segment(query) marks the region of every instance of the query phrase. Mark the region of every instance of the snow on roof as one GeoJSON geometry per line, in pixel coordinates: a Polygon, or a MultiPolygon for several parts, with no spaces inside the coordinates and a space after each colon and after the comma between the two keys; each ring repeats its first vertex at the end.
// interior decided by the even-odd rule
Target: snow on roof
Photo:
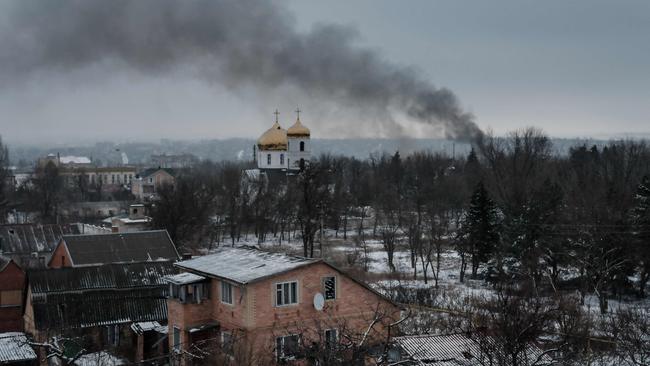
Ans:
{"type": "Polygon", "coordinates": [[[90,164],[91,160],[87,157],[79,156],[62,156],[58,159],[60,159],[60,163],[65,164],[90,164]]]}
{"type": "MultiPolygon", "coordinates": [[[[481,360],[487,356],[480,344],[491,349],[497,349],[495,341],[492,337],[474,334],[469,337],[464,334],[449,334],[445,335],[422,335],[395,337],[394,341],[412,360],[416,361],[420,364],[440,363],[447,362],[451,365],[460,365],[467,366],[482,365],[481,360]]],[[[544,357],[541,350],[537,347],[531,344],[526,348],[526,356],[536,359],[541,356],[543,361],[549,361],[549,357],[544,357]]]]}
{"type": "Polygon", "coordinates": [[[186,272],[178,274],[164,277],[164,280],[178,285],[183,285],[202,281],[207,278],[193,273],[186,272]]]}
{"type": "Polygon", "coordinates": [[[127,365],[126,361],[115,356],[105,351],[100,351],[98,352],[85,354],[79,357],[74,363],[78,366],[95,366],[99,365],[108,366],[127,365]]]}
{"type": "Polygon", "coordinates": [[[131,324],[131,328],[135,333],[140,334],[145,333],[143,332],[155,330],[162,326],[156,321],[147,321],[145,322],[136,322],[131,324]]]}
{"type": "Polygon", "coordinates": [[[204,256],[176,263],[174,264],[179,268],[201,273],[208,276],[227,279],[237,283],[244,284],[252,282],[289,271],[303,266],[322,261],[319,259],[312,259],[294,256],[278,253],[270,253],[248,247],[242,247],[238,248],[223,248],[214,254],[204,256]]]}
{"type": "Polygon", "coordinates": [[[19,361],[34,360],[37,358],[36,354],[29,344],[27,344],[27,338],[25,334],[20,332],[10,332],[6,333],[0,333],[0,363],[4,364],[10,362],[19,361]]]}

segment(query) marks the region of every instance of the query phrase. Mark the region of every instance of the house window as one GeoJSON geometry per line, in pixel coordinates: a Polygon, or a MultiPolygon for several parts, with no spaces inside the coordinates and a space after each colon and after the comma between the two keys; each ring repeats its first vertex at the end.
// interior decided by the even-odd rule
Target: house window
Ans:
{"type": "Polygon", "coordinates": [[[305,143],[306,142],[302,141],[300,143],[300,149],[301,153],[303,151],[305,151],[305,143]]]}
{"type": "Polygon", "coordinates": [[[328,350],[335,350],[336,348],[337,343],[338,339],[337,335],[338,335],[336,329],[327,329],[329,330],[325,330],[325,348],[328,350]]]}
{"type": "Polygon", "coordinates": [[[223,352],[229,355],[233,355],[233,349],[234,341],[232,333],[227,331],[222,331],[221,334],[221,348],[223,352]]]}
{"type": "Polygon", "coordinates": [[[107,331],[107,340],[110,345],[114,346],[114,347],[119,345],[119,326],[117,325],[110,325],[106,327],[107,331]]]}
{"type": "Polygon", "coordinates": [[[233,288],[231,284],[223,281],[221,283],[221,302],[228,304],[233,304],[233,288]]]}
{"type": "Polygon", "coordinates": [[[300,338],[299,335],[288,335],[290,336],[278,337],[276,339],[276,353],[278,361],[285,360],[289,360],[298,358],[300,338]]]}
{"type": "Polygon", "coordinates": [[[153,183],[153,178],[149,178],[149,183],[153,183]]]}
{"type": "Polygon", "coordinates": [[[115,184],[115,175],[113,174],[111,175],[112,181],[111,179],[112,184],[115,184]]]}
{"type": "Polygon", "coordinates": [[[326,300],[332,300],[336,299],[336,277],[334,276],[327,276],[329,277],[324,277],[322,281],[323,287],[324,296],[326,300]]]}
{"type": "Polygon", "coordinates": [[[180,330],[179,328],[174,326],[173,329],[173,348],[176,350],[180,350],[181,341],[180,330]]]}
{"type": "Polygon", "coordinates": [[[284,154],[280,154],[280,164],[283,165],[284,163],[284,154]]]}
{"type": "Polygon", "coordinates": [[[297,284],[299,284],[295,281],[291,282],[280,283],[276,284],[276,306],[282,306],[296,304],[298,303],[297,284]]]}
{"type": "Polygon", "coordinates": [[[271,165],[271,154],[267,154],[267,165],[271,165]]]}
{"type": "Polygon", "coordinates": [[[202,300],[209,299],[210,285],[208,281],[203,283],[199,283],[184,285],[179,285],[170,283],[169,292],[170,298],[178,299],[182,303],[201,303],[202,300]]]}

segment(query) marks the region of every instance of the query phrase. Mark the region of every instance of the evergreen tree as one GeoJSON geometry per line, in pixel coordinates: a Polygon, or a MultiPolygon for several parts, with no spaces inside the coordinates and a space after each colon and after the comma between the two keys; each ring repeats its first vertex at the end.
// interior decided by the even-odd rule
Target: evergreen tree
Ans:
{"type": "Polygon", "coordinates": [[[639,295],[645,298],[645,289],[650,279],[650,177],[645,175],[637,189],[635,200],[635,205],[632,214],[632,221],[634,237],[635,255],[639,262],[639,295]]]}
{"type": "Polygon", "coordinates": [[[472,264],[472,277],[476,277],[479,265],[488,261],[496,248],[500,239],[498,228],[499,225],[497,207],[490,197],[483,183],[479,182],[472,195],[469,208],[465,219],[464,228],[465,233],[472,264]]]}

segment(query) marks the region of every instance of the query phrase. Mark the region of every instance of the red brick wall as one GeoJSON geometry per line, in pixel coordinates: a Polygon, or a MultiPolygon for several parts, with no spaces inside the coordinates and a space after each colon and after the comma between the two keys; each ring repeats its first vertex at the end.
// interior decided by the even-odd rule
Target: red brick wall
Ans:
{"type": "Polygon", "coordinates": [[[71,259],[70,259],[67,251],[64,244],[61,241],[53,253],[49,263],[47,267],[56,269],[64,267],[72,267],[71,259]]]}
{"type": "MultiPolygon", "coordinates": [[[[260,358],[273,358],[275,337],[295,333],[306,335],[311,331],[314,338],[318,341],[325,329],[343,329],[348,333],[362,333],[368,328],[377,310],[385,315],[384,323],[398,320],[401,311],[392,304],[324,263],[318,263],[243,287],[233,286],[233,305],[222,304],[220,294],[221,286],[219,280],[212,279],[209,311],[204,304],[181,304],[176,300],[168,300],[170,348],[172,344],[173,325],[187,331],[191,326],[215,320],[219,321],[222,330],[237,330],[245,333],[251,349],[264,354],[260,358]],[[279,307],[275,306],[275,286],[277,282],[298,281],[298,304],[279,307]],[[320,312],[313,307],[313,298],[316,293],[323,293],[322,280],[326,276],[335,276],[337,280],[337,299],[326,301],[325,308],[320,312]]],[[[382,324],[377,324],[369,337],[379,340],[386,339],[382,324]]],[[[183,334],[181,342],[187,342],[187,335],[183,334]]]]}
{"type": "Polygon", "coordinates": [[[25,274],[18,265],[11,261],[0,274],[0,305],[0,332],[17,331],[23,331],[22,315],[23,311],[23,297],[25,282],[25,274]]]}

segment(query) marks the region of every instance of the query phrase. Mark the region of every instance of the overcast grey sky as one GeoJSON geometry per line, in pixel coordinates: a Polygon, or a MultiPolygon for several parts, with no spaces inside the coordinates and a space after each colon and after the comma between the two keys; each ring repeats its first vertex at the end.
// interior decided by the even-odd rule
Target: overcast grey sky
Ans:
{"type": "MultiPolygon", "coordinates": [[[[350,95],[321,83],[346,79],[345,73],[321,80],[319,73],[331,44],[320,47],[323,26],[338,25],[347,48],[372,50],[374,66],[389,64],[389,72],[379,71],[384,81],[411,71],[418,76],[396,84],[409,85],[450,89],[459,98],[436,112],[434,127],[459,105],[481,129],[491,128],[498,133],[529,125],[539,126],[553,136],[599,137],[622,133],[650,133],[650,1],[601,1],[597,0],[545,1],[499,0],[490,1],[434,0],[389,1],[385,0],[344,1],[317,1],[295,0],[276,3],[268,24],[261,24],[267,15],[259,10],[259,3],[252,2],[249,16],[261,25],[250,34],[258,39],[267,26],[269,33],[312,34],[300,41],[316,43],[294,54],[306,62],[289,60],[308,80],[287,76],[273,69],[272,83],[265,79],[261,88],[257,79],[270,77],[267,72],[244,80],[209,76],[183,57],[182,66],[142,72],[139,63],[125,55],[127,67],[101,54],[64,67],[34,67],[28,72],[7,68],[8,61],[29,63],[11,47],[0,47],[0,65],[5,68],[0,87],[0,132],[6,141],[56,143],[77,140],[256,137],[273,122],[272,110],[279,108],[283,125],[291,124],[295,107],[300,104],[304,123],[313,129],[313,137],[380,136],[408,135],[425,137],[436,134],[438,130],[410,120],[422,110],[413,112],[410,96],[381,110],[363,104],[395,99],[394,93],[404,91],[400,86],[386,95],[350,95]],[[310,90],[316,77],[319,93],[310,90]],[[272,22],[286,23],[277,30],[272,22]]],[[[47,17],[53,9],[39,10],[17,20],[12,11],[3,11],[0,20],[0,42],[9,42],[14,46],[34,39],[21,36],[32,22],[66,22],[62,17],[47,17]]],[[[345,51],[341,69],[359,66],[350,57],[364,54],[345,51]]],[[[350,88],[376,86],[364,79],[364,84],[350,83],[350,88]]],[[[85,41],[73,44],[77,50],[93,43],[85,41]]],[[[452,120],[465,122],[465,114],[454,114],[452,120]]],[[[55,54],[54,63],[60,63],[66,53],[55,54]]],[[[49,25],[41,34],[58,34],[49,25]]],[[[76,32],[87,25],[80,22],[76,32]]],[[[262,60],[266,54],[255,51],[262,60]]],[[[165,51],[155,57],[166,57],[165,51]]]]}

